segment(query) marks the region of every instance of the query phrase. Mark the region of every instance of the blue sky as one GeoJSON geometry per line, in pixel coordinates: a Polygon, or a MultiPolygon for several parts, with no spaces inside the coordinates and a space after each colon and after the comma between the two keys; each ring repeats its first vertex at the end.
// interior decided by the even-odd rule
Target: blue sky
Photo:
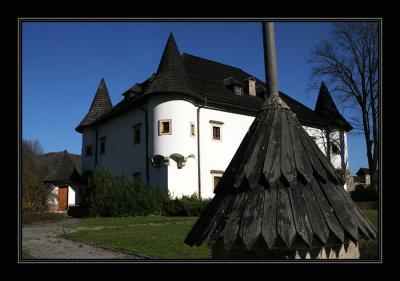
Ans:
{"type": "MultiPolygon", "coordinates": [[[[78,23],[32,22],[23,24],[22,35],[22,138],[27,139],[38,139],[43,146],[45,152],[60,151],[66,149],[70,152],[81,154],[81,135],[74,130],[88,110],[101,78],[105,79],[113,105],[121,100],[123,92],[137,82],[141,82],[157,70],[158,64],[170,32],[174,33],[180,52],[184,52],[241,68],[264,81],[264,64],[261,23],[213,23],[209,22],[197,23],[128,22],[122,23],[78,23]]],[[[306,63],[311,51],[321,40],[326,39],[329,35],[331,23],[311,23],[279,22],[275,25],[275,31],[278,66],[279,89],[309,107],[314,109],[318,91],[308,91],[308,85],[311,75],[311,65],[306,63]]],[[[348,137],[350,169],[353,174],[361,167],[367,167],[367,160],[365,154],[365,144],[362,136],[351,135],[348,137]]],[[[346,117],[346,111],[339,109],[346,117]]]]}

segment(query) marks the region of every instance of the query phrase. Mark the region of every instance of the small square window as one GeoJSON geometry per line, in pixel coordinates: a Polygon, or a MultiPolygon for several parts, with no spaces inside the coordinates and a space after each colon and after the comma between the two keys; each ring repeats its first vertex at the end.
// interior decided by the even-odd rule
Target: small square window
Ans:
{"type": "Polygon", "coordinates": [[[105,137],[104,137],[100,139],[100,154],[105,154],[105,137]]]}
{"type": "Polygon", "coordinates": [[[213,139],[216,140],[220,140],[221,138],[220,131],[220,127],[218,126],[213,126],[213,139]]]}
{"type": "Polygon", "coordinates": [[[223,176],[219,175],[217,176],[213,176],[213,184],[214,192],[216,188],[222,177],[223,176]]]}
{"type": "Polygon", "coordinates": [[[332,154],[339,154],[339,149],[337,145],[331,145],[332,154]]]}
{"type": "Polygon", "coordinates": [[[171,135],[172,133],[172,120],[170,119],[166,120],[160,120],[159,123],[159,135],[171,135]]]}
{"type": "Polygon", "coordinates": [[[85,157],[89,157],[92,156],[92,146],[86,146],[85,149],[85,157]]]}
{"type": "Polygon", "coordinates": [[[191,136],[195,136],[195,124],[194,123],[190,123],[190,134],[191,136]]]}
{"type": "Polygon", "coordinates": [[[222,178],[224,171],[218,170],[211,170],[212,182],[213,191],[215,191],[219,183],[222,178]]]}
{"type": "Polygon", "coordinates": [[[134,135],[134,142],[135,144],[139,144],[140,142],[140,128],[136,129],[135,128],[134,135]]]}
{"type": "Polygon", "coordinates": [[[141,124],[139,124],[134,126],[133,127],[133,138],[134,144],[139,144],[141,141],[141,124]]]}

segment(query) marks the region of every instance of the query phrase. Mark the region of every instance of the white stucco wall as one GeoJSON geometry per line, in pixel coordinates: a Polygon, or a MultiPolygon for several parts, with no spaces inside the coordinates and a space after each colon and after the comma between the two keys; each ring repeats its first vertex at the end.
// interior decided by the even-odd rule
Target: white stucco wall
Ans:
{"type": "Polygon", "coordinates": [[[155,168],[150,164],[150,183],[161,186],[167,186],[171,194],[175,197],[180,197],[183,195],[191,195],[198,192],[197,163],[197,108],[191,102],[183,100],[168,100],[161,96],[155,96],[150,99],[148,103],[149,115],[149,158],[158,155],[165,157],[169,157],[174,154],[178,154],[184,157],[188,157],[185,166],[179,169],[177,163],[173,159],[169,159],[169,167],[162,164],[160,168],[155,168]],[[171,119],[172,123],[172,134],[168,135],[159,135],[159,120],[171,119]],[[195,124],[195,136],[191,136],[190,131],[190,123],[195,124]]]}
{"type": "Polygon", "coordinates": [[[94,170],[95,164],[95,154],[94,156],[95,148],[95,133],[93,130],[89,128],[85,128],[82,132],[82,141],[81,158],[82,172],[84,172],[88,170],[94,170]],[[88,146],[89,145],[93,146],[92,147],[92,156],[88,157],[86,157],[85,152],[86,146],[88,146]]]}
{"type": "MultiPolygon", "coordinates": [[[[145,112],[139,109],[135,109],[113,119],[108,122],[101,124],[98,128],[98,151],[97,166],[109,169],[117,175],[118,174],[124,173],[131,179],[133,173],[142,173],[145,178],[145,112]],[[134,131],[132,126],[141,123],[140,129],[141,131],[141,140],[139,144],[134,144],[134,131]],[[105,136],[105,154],[100,154],[100,139],[105,136]]],[[[89,168],[94,169],[95,139],[93,129],[89,132],[84,131],[84,145],[89,144],[93,145],[93,157],[85,157],[84,148],[82,149],[83,153],[82,155],[84,171],[89,168]]]]}
{"type": "Polygon", "coordinates": [[[214,196],[213,189],[213,176],[210,171],[213,170],[218,170],[225,171],[232,158],[249,128],[255,117],[233,113],[210,109],[201,108],[200,111],[200,155],[201,177],[201,194],[202,198],[210,198],[214,196]],[[220,127],[221,140],[213,140],[212,127],[214,126],[210,122],[210,120],[218,121],[224,123],[220,127]]]}
{"type": "MultiPolygon", "coordinates": [[[[146,180],[146,163],[148,163],[149,173],[149,184],[165,188],[174,196],[191,195],[198,192],[199,185],[198,174],[197,115],[197,107],[190,101],[180,99],[170,100],[171,96],[160,96],[151,97],[146,106],[148,113],[148,154],[146,158],[146,133],[145,112],[137,108],[132,110],[101,125],[98,129],[98,140],[106,136],[106,154],[100,154],[100,142],[98,146],[98,166],[109,169],[115,174],[126,173],[131,179],[133,173],[141,172],[146,180]],[[149,159],[157,154],[169,158],[172,154],[178,154],[185,157],[193,154],[193,158],[188,158],[184,168],[178,169],[177,164],[173,159],[169,159],[169,166],[153,167],[149,159]],[[172,119],[172,134],[159,136],[159,120],[172,119]],[[141,142],[135,146],[132,126],[141,123],[141,142]],[[195,124],[195,137],[190,135],[190,123],[195,124]]],[[[208,108],[201,108],[199,112],[200,124],[200,169],[201,195],[204,199],[213,197],[213,177],[211,170],[225,171],[232,158],[255,117],[208,108]],[[210,120],[221,122],[221,140],[212,140],[212,124],[210,120]]],[[[84,154],[85,145],[89,144],[93,145],[93,153],[95,149],[94,132],[86,128],[83,133],[82,164],[83,169],[94,169],[94,156],[86,158],[84,154]]],[[[316,142],[324,154],[326,138],[321,130],[304,126],[309,135],[316,137],[316,142]]],[[[331,160],[335,168],[341,168],[342,164],[341,155],[331,155],[331,160]]],[[[345,149],[343,153],[344,160],[348,168],[347,136],[344,132],[345,149]]],[[[331,141],[338,141],[340,137],[339,132],[331,132],[331,141]]]]}

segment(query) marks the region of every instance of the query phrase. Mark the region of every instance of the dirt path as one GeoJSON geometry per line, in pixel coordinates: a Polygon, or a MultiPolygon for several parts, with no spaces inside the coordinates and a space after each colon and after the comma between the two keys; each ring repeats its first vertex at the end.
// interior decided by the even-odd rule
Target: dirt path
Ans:
{"type": "Polygon", "coordinates": [[[27,249],[34,258],[41,259],[138,259],[139,257],[132,255],[104,249],[86,244],[57,237],[59,234],[71,232],[76,230],[67,226],[71,224],[77,223],[80,219],[67,218],[62,221],[44,224],[25,226],[22,229],[22,245],[23,249],[27,249]]]}

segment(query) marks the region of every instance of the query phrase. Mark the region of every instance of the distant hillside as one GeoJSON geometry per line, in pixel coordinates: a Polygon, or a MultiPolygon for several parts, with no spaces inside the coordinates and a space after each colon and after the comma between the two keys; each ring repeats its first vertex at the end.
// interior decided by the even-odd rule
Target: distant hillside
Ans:
{"type": "MultiPolygon", "coordinates": [[[[39,157],[43,159],[43,161],[49,162],[48,163],[53,167],[56,162],[56,161],[62,157],[64,152],[62,151],[58,152],[52,152],[40,155],[39,157]]],[[[81,173],[81,155],[76,154],[68,153],[74,164],[78,172],[81,173]]]]}

